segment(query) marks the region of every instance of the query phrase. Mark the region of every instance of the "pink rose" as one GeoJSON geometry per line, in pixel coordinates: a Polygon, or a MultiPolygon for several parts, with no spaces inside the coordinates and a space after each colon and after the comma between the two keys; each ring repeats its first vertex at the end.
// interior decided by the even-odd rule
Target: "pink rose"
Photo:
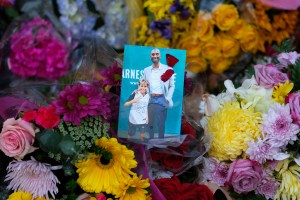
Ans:
{"type": "Polygon", "coordinates": [[[238,160],[237,160],[232,163],[231,163],[226,181],[226,183],[233,187],[234,191],[238,193],[247,193],[255,190],[260,183],[262,178],[262,168],[260,164],[258,162],[249,160],[242,159],[238,160]]]}
{"type": "Polygon", "coordinates": [[[284,73],[279,70],[274,64],[270,64],[265,66],[261,64],[258,64],[254,66],[255,71],[255,75],[257,83],[265,88],[271,88],[273,87],[279,83],[285,83],[288,79],[289,81],[287,74],[284,73]]]}
{"type": "Polygon", "coordinates": [[[300,92],[296,92],[298,93],[292,93],[288,95],[286,99],[286,103],[289,103],[290,108],[291,112],[292,118],[296,124],[298,124],[300,127],[300,92]]]}
{"type": "Polygon", "coordinates": [[[23,158],[26,154],[33,152],[33,151],[37,149],[31,145],[34,143],[35,136],[35,132],[33,127],[30,123],[25,121],[21,119],[16,120],[13,118],[9,118],[11,119],[8,119],[4,122],[2,130],[0,134],[0,148],[4,153],[6,155],[10,157],[13,157],[19,160],[23,158]]]}
{"type": "Polygon", "coordinates": [[[288,65],[294,65],[299,57],[300,57],[300,53],[299,55],[295,50],[294,52],[282,53],[280,53],[277,57],[278,61],[279,61],[281,66],[284,67],[288,67],[288,65]]]}

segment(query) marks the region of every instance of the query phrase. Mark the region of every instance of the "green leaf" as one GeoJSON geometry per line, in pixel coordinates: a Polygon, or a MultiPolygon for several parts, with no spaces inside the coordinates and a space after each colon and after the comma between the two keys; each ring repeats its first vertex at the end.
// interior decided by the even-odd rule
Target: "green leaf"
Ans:
{"type": "Polygon", "coordinates": [[[62,139],[62,135],[58,133],[51,130],[46,130],[42,132],[37,134],[36,137],[36,138],[39,142],[40,146],[41,149],[47,152],[49,152],[58,153],[60,150],[58,145],[61,141],[62,139]]]}
{"type": "Polygon", "coordinates": [[[62,153],[68,156],[74,155],[76,152],[76,145],[71,136],[69,135],[65,135],[60,142],[59,145],[58,145],[62,153]]]}
{"type": "Polygon", "coordinates": [[[292,67],[290,71],[291,73],[291,80],[294,84],[294,86],[293,91],[297,91],[300,90],[300,59],[298,59],[293,67],[293,69],[292,67]]]}
{"type": "Polygon", "coordinates": [[[12,18],[15,18],[19,16],[19,14],[17,10],[13,7],[6,7],[5,10],[6,15],[7,15],[12,18]]]}
{"type": "Polygon", "coordinates": [[[280,46],[276,45],[277,44],[273,45],[273,47],[274,49],[279,52],[291,52],[295,50],[295,48],[293,44],[293,41],[291,40],[284,40],[281,44],[280,46]]]}

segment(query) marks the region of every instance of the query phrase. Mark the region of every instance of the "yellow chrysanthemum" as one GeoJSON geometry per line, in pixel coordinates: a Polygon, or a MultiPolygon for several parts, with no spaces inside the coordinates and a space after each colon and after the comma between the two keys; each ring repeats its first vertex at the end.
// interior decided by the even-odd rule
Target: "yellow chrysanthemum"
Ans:
{"type": "Polygon", "coordinates": [[[208,120],[207,128],[209,133],[212,134],[213,138],[212,144],[209,152],[210,156],[216,157],[219,161],[228,160],[234,160],[239,156],[243,154],[248,147],[248,143],[253,140],[257,138],[261,133],[259,126],[261,122],[261,114],[256,112],[255,113],[253,108],[244,109],[240,108],[239,102],[226,102],[224,106],[214,113],[208,120]]]}
{"type": "Polygon", "coordinates": [[[148,191],[145,189],[150,186],[148,179],[142,180],[142,176],[140,176],[138,177],[135,173],[131,179],[127,179],[127,181],[122,184],[118,190],[117,195],[116,193],[116,198],[120,198],[120,200],[130,200],[143,199],[147,199],[148,191]]]}
{"type": "Polygon", "coordinates": [[[117,138],[113,138],[109,139],[104,137],[95,142],[96,146],[100,148],[106,152],[97,154],[93,153],[89,153],[87,158],[80,160],[76,163],[77,171],[79,177],[77,181],[78,183],[85,192],[92,192],[99,193],[104,192],[112,194],[115,194],[121,183],[125,181],[129,178],[132,172],[129,170],[137,166],[137,162],[134,159],[134,153],[132,150],[128,150],[125,146],[118,143],[117,138]],[[107,159],[105,156],[105,153],[111,153],[111,158],[107,159]]]}
{"type": "Polygon", "coordinates": [[[291,162],[287,159],[286,159],[279,162],[275,170],[279,173],[279,178],[283,179],[282,180],[279,188],[273,200],[290,199],[300,199],[300,184],[299,180],[300,174],[300,167],[296,164],[292,164],[291,166],[291,162]]]}
{"type": "Polygon", "coordinates": [[[280,83],[279,84],[278,86],[275,86],[273,91],[272,98],[275,102],[277,102],[281,104],[285,103],[285,99],[286,97],[290,92],[293,88],[294,84],[289,82],[290,81],[285,82],[284,84],[280,83]]]}
{"type": "MultiPolygon", "coordinates": [[[[32,200],[32,195],[30,193],[22,191],[22,190],[15,192],[10,195],[7,200],[32,200]]],[[[42,197],[38,197],[33,200],[45,200],[45,198],[44,197],[40,198],[42,197]]]]}
{"type": "Polygon", "coordinates": [[[164,38],[157,32],[153,33],[155,34],[150,35],[147,39],[144,44],[146,46],[152,46],[164,48],[168,48],[170,45],[170,40],[164,38]]]}

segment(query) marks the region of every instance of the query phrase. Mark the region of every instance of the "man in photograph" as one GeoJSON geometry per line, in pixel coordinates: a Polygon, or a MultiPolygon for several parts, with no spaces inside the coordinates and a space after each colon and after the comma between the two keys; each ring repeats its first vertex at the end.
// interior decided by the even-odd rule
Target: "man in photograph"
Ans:
{"type": "Polygon", "coordinates": [[[163,81],[161,77],[167,70],[172,68],[168,66],[161,63],[160,62],[161,55],[159,49],[154,48],[151,52],[150,56],[152,63],[152,65],[144,69],[144,78],[148,81],[150,86],[149,89],[150,98],[148,106],[148,115],[149,139],[154,139],[154,127],[157,126],[158,134],[158,138],[164,138],[165,130],[165,124],[167,113],[167,109],[173,106],[172,98],[174,91],[175,87],[174,74],[167,80],[163,81]]]}

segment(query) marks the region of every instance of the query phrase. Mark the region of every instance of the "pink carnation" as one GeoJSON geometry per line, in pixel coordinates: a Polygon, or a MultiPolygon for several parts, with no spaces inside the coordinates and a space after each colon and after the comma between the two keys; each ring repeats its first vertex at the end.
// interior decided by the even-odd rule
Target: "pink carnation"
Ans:
{"type": "Polygon", "coordinates": [[[287,74],[284,73],[279,70],[274,64],[270,64],[266,65],[258,64],[254,66],[255,74],[255,76],[257,83],[265,88],[271,88],[280,83],[285,83],[288,79],[289,81],[287,74]]]}
{"type": "Polygon", "coordinates": [[[49,21],[39,18],[33,18],[32,20],[24,23],[18,32],[12,34],[10,40],[11,44],[10,49],[11,47],[8,61],[9,69],[14,73],[20,76],[25,77],[53,78],[58,78],[66,74],[70,67],[69,52],[68,45],[56,31],[49,21]]]}

